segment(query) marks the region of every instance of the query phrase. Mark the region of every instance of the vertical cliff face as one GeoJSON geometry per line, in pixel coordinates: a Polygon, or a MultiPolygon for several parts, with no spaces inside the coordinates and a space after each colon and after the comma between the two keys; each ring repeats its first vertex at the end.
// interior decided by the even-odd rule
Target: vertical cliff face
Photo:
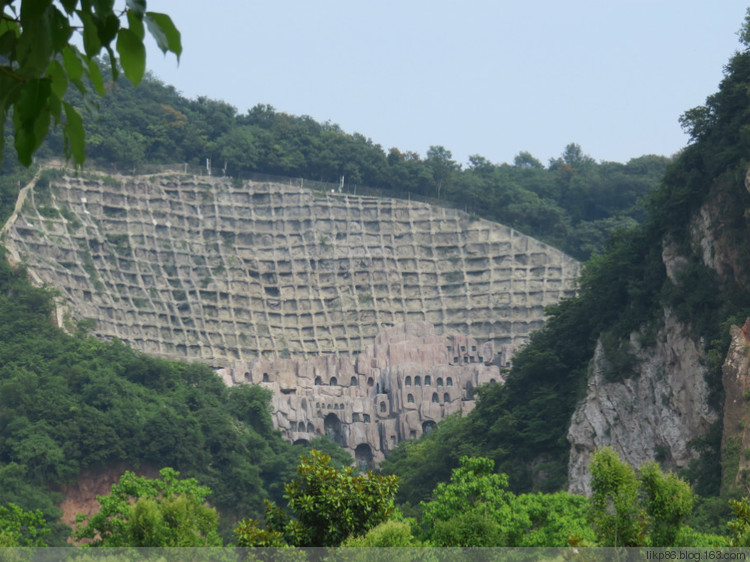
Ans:
{"type": "MultiPolygon", "coordinates": [[[[735,174],[727,174],[717,179],[687,226],[688,239],[678,239],[668,236],[662,240],[662,258],[669,284],[681,295],[676,305],[682,307],[681,321],[667,303],[663,305],[661,325],[655,342],[645,347],[639,344],[641,334],[633,333],[625,346],[636,359],[634,373],[615,373],[600,342],[591,363],[586,397],[574,412],[567,438],[571,446],[569,462],[569,490],[576,492],[589,493],[588,461],[593,450],[603,446],[611,446],[627,461],[637,466],[648,460],[657,459],[668,467],[677,469],[686,467],[698,454],[690,449],[690,442],[705,435],[722,414],[709,400],[706,341],[700,336],[697,321],[684,320],[709,316],[706,312],[696,312],[697,308],[709,306],[699,286],[706,281],[693,277],[695,271],[707,271],[717,292],[731,290],[738,296],[748,292],[750,285],[744,248],[749,233],[747,212],[750,171],[743,181],[735,174]]],[[[750,448],[750,435],[746,436],[745,424],[750,424],[750,414],[745,412],[745,394],[749,391],[747,348],[742,330],[734,329],[732,343],[724,365],[723,384],[727,399],[724,409],[723,464],[733,466],[733,474],[723,475],[737,486],[744,470],[750,469],[750,456],[746,460],[741,451],[750,448]]],[[[720,339],[723,335],[713,330],[710,339],[720,339]]]]}
{"type": "Polygon", "coordinates": [[[725,393],[723,419],[722,452],[723,465],[722,482],[726,492],[738,491],[747,494],[750,479],[750,318],[741,329],[735,326],[731,327],[732,341],[722,371],[722,381],[725,393]]]}
{"type": "Polygon", "coordinates": [[[664,324],[653,347],[642,348],[634,334],[631,338],[630,346],[638,361],[637,374],[621,380],[607,380],[615,375],[600,341],[591,364],[586,398],[575,411],[568,434],[571,450],[569,465],[569,490],[575,493],[590,493],[588,466],[591,454],[599,447],[612,446],[626,462],[637,466],[655,458],[672,468],[686,467],[697,454],[688,447],[691,440],[706,433],[718,416],[708,403],[708,390],[705,378],[704,353],[699,342],[691,338],[689,328],[677,320],[671,312],[665,311],[664,324]]]}

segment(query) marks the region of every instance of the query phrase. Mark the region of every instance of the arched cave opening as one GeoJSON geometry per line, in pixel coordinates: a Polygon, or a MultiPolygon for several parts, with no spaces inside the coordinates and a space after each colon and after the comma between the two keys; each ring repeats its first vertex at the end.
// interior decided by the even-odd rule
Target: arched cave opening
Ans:
{"type": "Polygon", "coordinates": [[[336,414],[330,413],[324,418],[324,428],[325,434],[333,441],[343,447],[346,447],[346,440],[343,434],[341,422],[336,414]]]}
{"type": "Polygon", "coordinates": [[[424,434],[428,434],[435,430],[437,426],[435,422],[431,420],[428,420],[424,422],[423,421],[422,428],[424,434]]]}
{"type": "Polygon", "coordinates": [[[357,446],[355,450],[355,460],[356,464],[364,470],[369,470],[374,468],[373,457],[372,449],[369,444],[364,443],[357,446]]]}

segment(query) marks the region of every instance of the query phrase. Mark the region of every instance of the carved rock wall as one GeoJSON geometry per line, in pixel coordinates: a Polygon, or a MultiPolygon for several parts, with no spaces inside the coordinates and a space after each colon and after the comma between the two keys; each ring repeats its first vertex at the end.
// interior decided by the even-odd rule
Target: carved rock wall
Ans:
{"type": "Polygon", "coordinates": [[[458,412],[466,413],[474,407],[473,389],[482,384],[505,382],[499,364],[509,364],[513,348],[507,345],[496,355],[491,342],[481,344],[467,336],[442,337],[436,334],[434,327],[426,323],[405,323],[383,330],[363,352],[352,359],[330,355],[301,360],[283,359],[274,360],[258,359],[247,362],[238,362],[218,372],[227,385],[250,383],[269,388],[273,392],[272,407],[274,425],[291,441],[309,440],[318,435],[326,434],[345,448],[363,465],[379,461],[402,440],[419,437],[448,415],[458,412]]]}
{"type": "Polygon", "coordinates": [[[138,176],[67,175],[61,170],[42,171],[11,223],[7,225],[5,243],[13,260],[26,262],[33,278],[58,290],[73,320],[93,319],[95,336],[115,337],[154,356],[203,361],[217,368],[252,359],[360,353],[368,347],[382,328],[405,322],[430,322],[439,334],[465,333],[498,346],[521,343],[544,322],[544,308],[573,293],[579,264],[561,252],[501,225],[471,218],[464,213],[408,201],[314,192],[290,185],[246,182],[241,184],[226,179],[169,174],[138,176]]]}

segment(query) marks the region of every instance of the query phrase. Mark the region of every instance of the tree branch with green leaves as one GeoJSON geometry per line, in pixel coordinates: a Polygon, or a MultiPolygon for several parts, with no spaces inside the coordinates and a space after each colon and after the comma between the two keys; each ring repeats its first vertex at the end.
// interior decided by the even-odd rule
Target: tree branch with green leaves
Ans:
{"type": "Polygon", "coordinates": [[[124,8],[116,9],[114,0],[0,0],[0,159],[4,142],[3,129],[9,116],[13,119],[15,149],[20,163],[28,167],[51,127],[62,126],[66,157],[81,165],[85,159],[85,143],[83,121],[79,112],[64,97],[71,83],[87,100],[91,88],[102,97],[105,93],[104,80],[96,59],[104,51],[108,55],[113,82],[117,80],[121,71],[136,86],[145,73],[146,51],[144,44],[146,28],[164,54],[171,51],[178,59],[182,51],[180,34],[167,14],[147,11],[146,0],[126,0],[124,8]]]}

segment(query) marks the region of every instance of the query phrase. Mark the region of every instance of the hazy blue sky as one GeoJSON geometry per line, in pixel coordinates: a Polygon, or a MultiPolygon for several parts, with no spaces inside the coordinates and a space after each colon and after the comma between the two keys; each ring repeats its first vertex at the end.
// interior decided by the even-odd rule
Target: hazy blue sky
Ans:
{"type": "Polygon", "coordinates": [[[164,81],[191,98],[203,95],[230,103],[242,113],[259,103],[270,104],[280,111],[339,124],[348,133],[358,132],[382,145],[425,154],[430,145],[444,145],[462,165],[474,153],[495,162],[511,162],[519,151],[528,151],[544,162],[560,155],[566,144],[574,141],[597,160],[623,161],[648,153],[672,155],[688,142],[678,123],[679,116],[717,90],[725,63],[739,46],[736,34],[743,22],[749,0],[478,0],[474,1],[412,0],[364,2],[355,0],[227,0],[215,2],[148,0],[148,9],[169,13],[182,33],[184,51],[179,65],[150,46],[147,66],[164,81]]]}

